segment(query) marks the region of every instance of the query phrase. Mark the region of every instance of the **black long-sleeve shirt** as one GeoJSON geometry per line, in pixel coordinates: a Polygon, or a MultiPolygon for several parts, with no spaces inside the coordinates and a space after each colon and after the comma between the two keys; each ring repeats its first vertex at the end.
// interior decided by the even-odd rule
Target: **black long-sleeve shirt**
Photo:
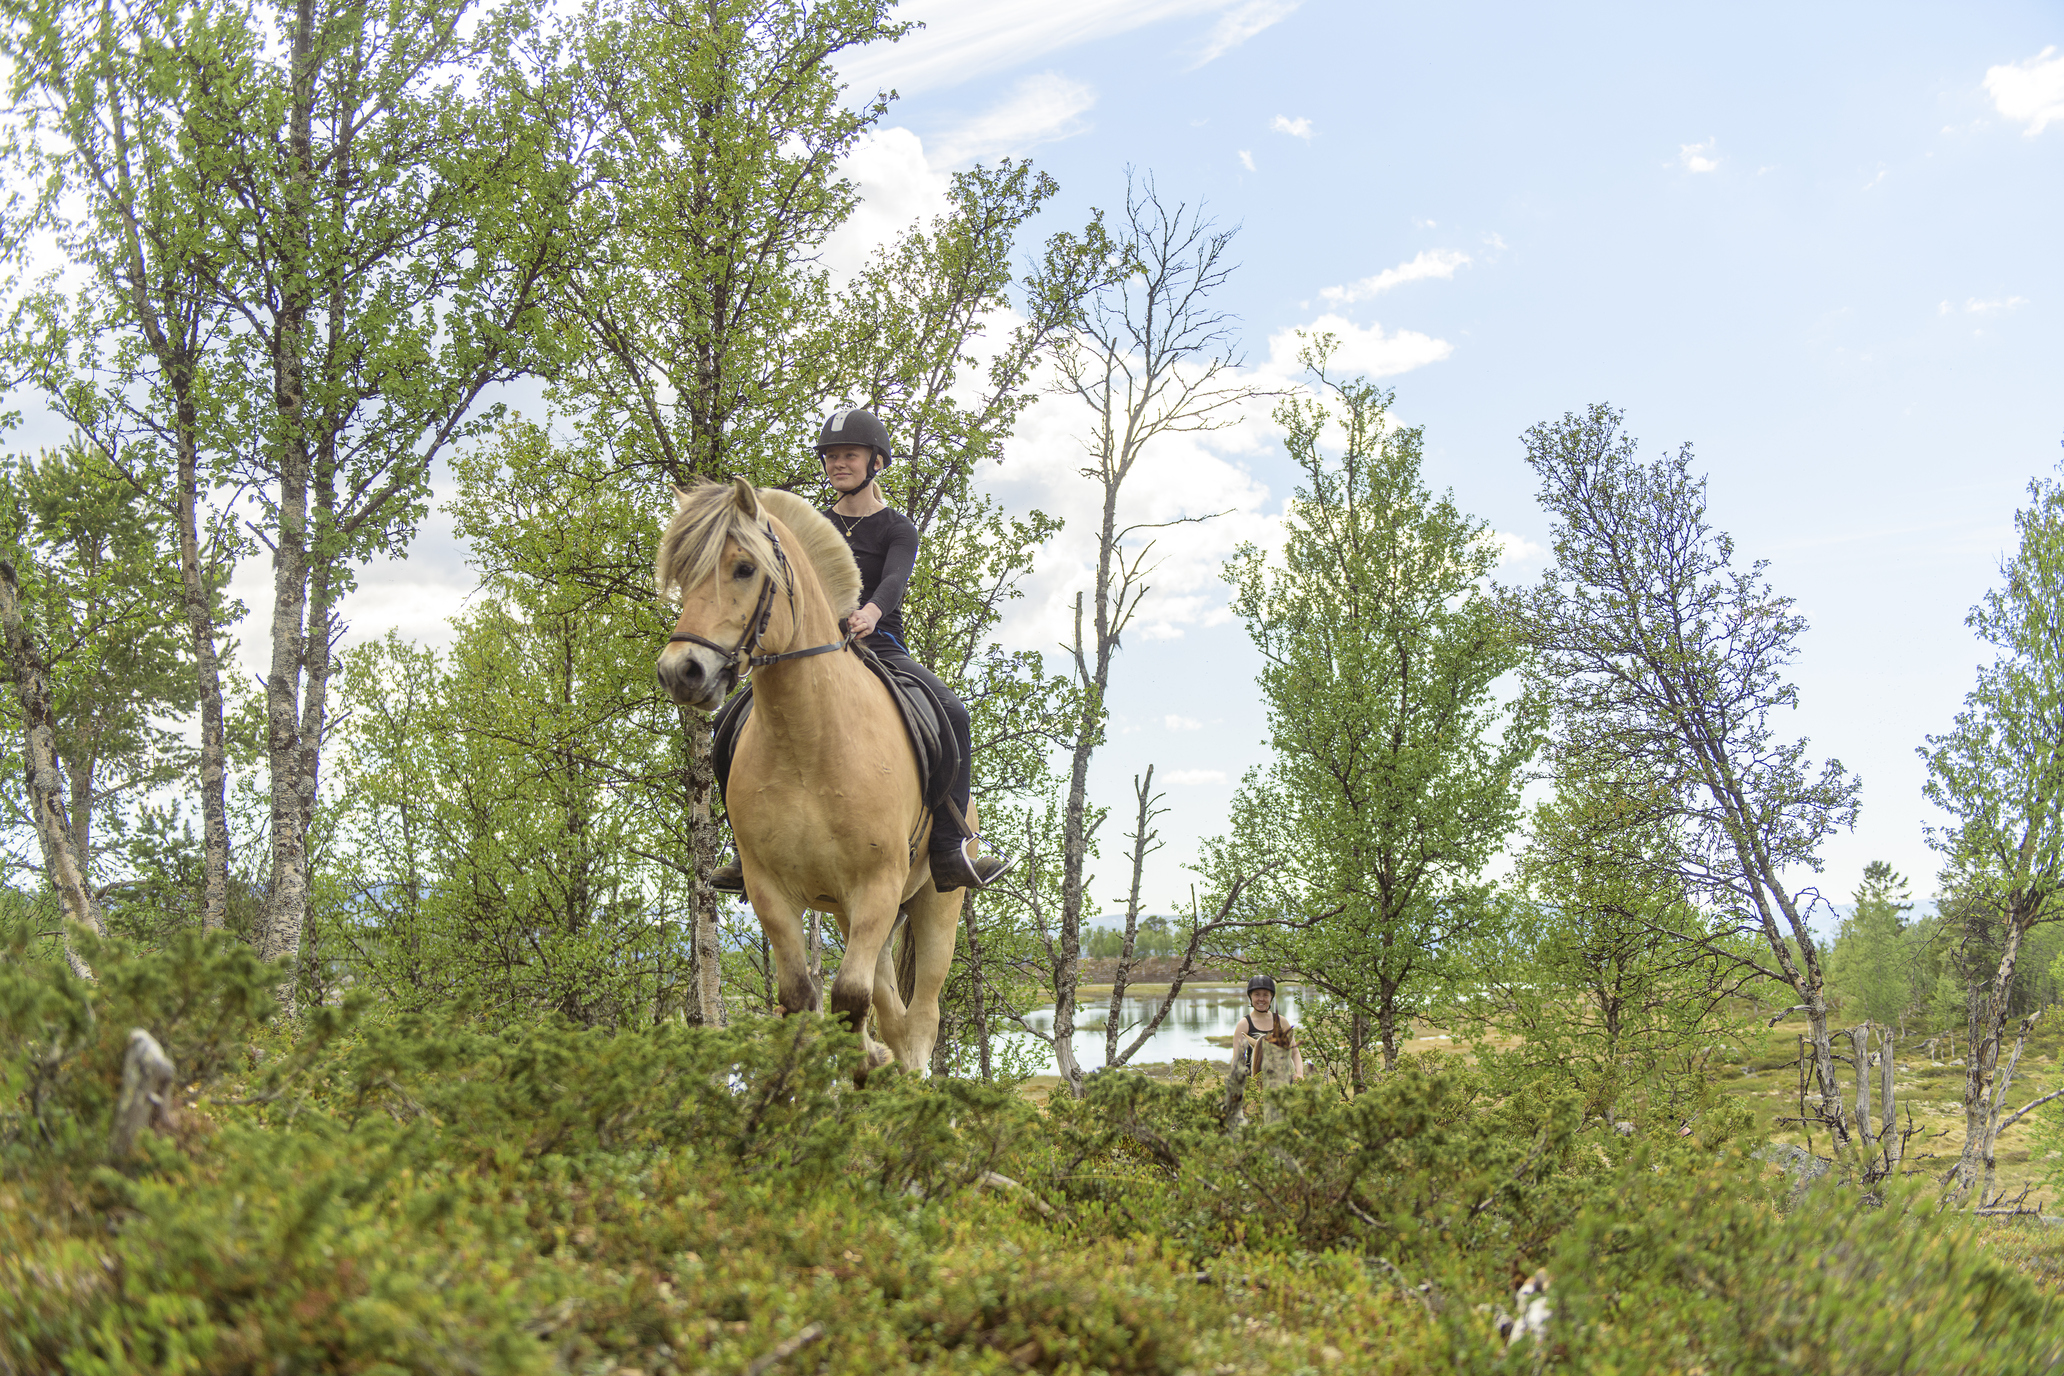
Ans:
{"type": "Polygon", "coordinates": [[[859,605],[873,604],[881,611],[875,634],[889,634],[899,646],[904,643],[904,626],[901,609],[917,556],[919,537],[916,527],[904,514],[889,507],[856,520],[827,507],[822,512],[845,536],[859,567],[864,582],[859,605]]]}

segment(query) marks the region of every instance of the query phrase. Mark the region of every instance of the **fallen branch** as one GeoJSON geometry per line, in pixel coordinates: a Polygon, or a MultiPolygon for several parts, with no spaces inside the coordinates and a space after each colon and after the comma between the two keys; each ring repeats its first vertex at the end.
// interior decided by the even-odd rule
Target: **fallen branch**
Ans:
{"type": "Polygon", "coordinates": [[[824,1337],[827,1332],[821,1323],[812,1323],[792,1337],[782,1342],[762,1356],[754,1360],[746,1369],[746,1376],[760,1376],[824,1337]]]}
{"type": "Polygon", "coordinates": [[[978,1180],[979,1184],[993,1188],[1002,1189],[1020,1195],[1045,1217],[1051,1219],[1059,1216],[1059,1211],[1028,1187],[1017,1181],[992,1170],[984,1172],[978,1180]]]}

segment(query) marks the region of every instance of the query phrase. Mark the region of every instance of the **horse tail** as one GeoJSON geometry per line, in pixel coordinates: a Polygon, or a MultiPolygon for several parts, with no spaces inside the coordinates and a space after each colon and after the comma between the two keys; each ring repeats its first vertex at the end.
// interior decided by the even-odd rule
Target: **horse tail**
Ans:
{"type": "Polygon", "coordinates": [[[914,996],[917,973],[917,944],[912,932],[908,910],[900,908],[891,939],[896,941],[896,980],[898,995],[906,1006],[914,996]]]}

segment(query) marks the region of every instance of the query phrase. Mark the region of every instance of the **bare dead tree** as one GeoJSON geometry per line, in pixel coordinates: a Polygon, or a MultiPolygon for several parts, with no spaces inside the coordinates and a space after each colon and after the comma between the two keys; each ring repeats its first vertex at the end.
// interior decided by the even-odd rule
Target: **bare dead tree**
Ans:
{"type": "Polygon", "coordinates": [[[1144,777],[1134,776],[1138,809],[1136,825],[1132,834],[1131,877],[1119,954],[1105,1024],[1107,1065],[1121,1064],[1118,1043],[1122,1028],[1122,1005],[1135,964],[1144,864],[1148,855],[1162,847],[1152,821],[1167,810],[1156,806],[1162,796],[1152,793],[1154,766],[1150,763],[1144,777]]]}
{"type": "Polygon", "coordinates": [[[1079,400],[1094,416],[1084,441],[1089,460],[1080,473],[1100,488],[1101,504],[1093,585],[1077,595],[1070,658],[1085,700],[1066,740],[1071,769],[1063,820],[1062,893],[1053,989],[1056,1005],[1054,1045],[1063,1079],[1079,1095],[1084,1075],[1072,1052],[1088,859],[1095,832],[1088,801],[1088,767],[1104,736],[1112,664],[1124,633],[1150,588],[1152,542],[1135,540],[1144,531],[1212,518],[1208,515],[1145,523],[1123,523],[1120,513],[1124,486],[1148,447],[1170,435],[1214,430],[1236,423],[1246,403],[1267,394],[1245,378],[1230,315],[1216,308],[1212,299],[1234,271],[1227,255],[1236,229],[1221,229],[1197,207],[1162,199],[1151,176],[1129,177],[1124,220],[1116,236],[1125,271],[1086,300],[1058,354],[1058,393],[1079,400]]]}

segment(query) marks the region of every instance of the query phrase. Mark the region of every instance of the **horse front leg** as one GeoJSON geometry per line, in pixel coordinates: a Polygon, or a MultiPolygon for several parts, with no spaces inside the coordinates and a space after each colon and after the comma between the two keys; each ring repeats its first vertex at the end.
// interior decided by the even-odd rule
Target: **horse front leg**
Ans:
{"type": "Polygon", "coordinates": [[[770,885],[755,885],[749,870],[747,876],[749,897],[768,943],[774,961],[779,1009],[782,1015],[815,1010],[819,1006],[816,987],[811,977],[802,921],[803,909],[783,897],[770,885]]]}
{"type": "Polygon", "coordinates": [[[831,1012],[844,1017],[861,1038],[867,1057],[867,1071],[887,1063],[892,1058],[890,1052],[872,1041],[865,1026],[873,998],[877,964],[884,952],[899,906],[899,888],[892,882],[877,882],[848,895],[845,917],[846,948],[838,975],[829,989],[828,1001],[831,1012]]]}

